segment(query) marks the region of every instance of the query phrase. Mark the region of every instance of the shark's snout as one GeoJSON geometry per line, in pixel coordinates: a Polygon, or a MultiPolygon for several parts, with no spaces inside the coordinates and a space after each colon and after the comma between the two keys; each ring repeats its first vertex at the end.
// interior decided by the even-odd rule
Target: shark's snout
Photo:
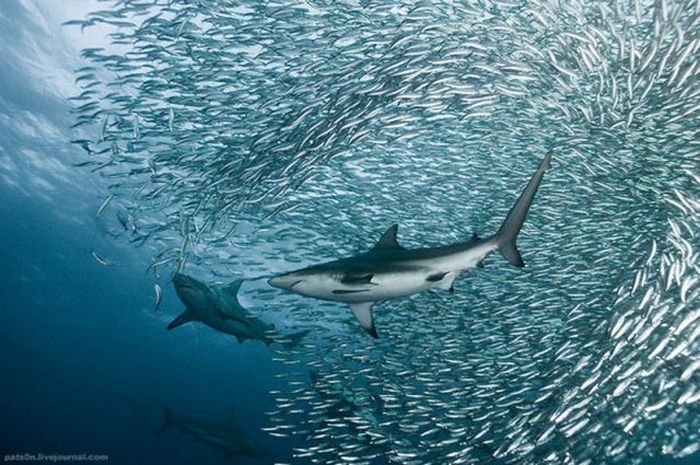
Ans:
{"type": "Polygon", "coordinates": [[[199,283],[194,279],[186,275],[179,273],[175,273],[172,278],[173,285],[178,296],[183,302],[187,306],[197,305],[202,302],[205,298],[204,296],[205,292],[200,283],[199,283]]]}
{"type": "Polygon", "coordinates": [[[172,278],[172,281],[176,289],[183,288],[194,287],[194,280],[190,277],[181,273],[175,273],[172,278]]]}

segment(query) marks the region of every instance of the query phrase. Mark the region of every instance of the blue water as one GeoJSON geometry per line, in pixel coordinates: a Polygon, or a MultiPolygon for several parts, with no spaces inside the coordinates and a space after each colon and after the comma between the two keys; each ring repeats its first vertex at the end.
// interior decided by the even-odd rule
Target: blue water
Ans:
{"type": "MultiPolygon", "coordinates": [[[[272,408],[268,392],[281,368],[271,361],[270,352],[260,343],[237,344],[232,338],[194,326],[168,334],[165,328],[172,316],[183,309],[166,277],[160,280],[165,293],[160,313],[154,313],[153,277],[145,274],[149,258],[129,245],[113,241],[95,218],[95,192],[102,182],[95,176],[88,178],[69,167],[77,160],[76,149],[68,143],[69,108],[65,99],[73,89],[71,75],[78,46],[59,24],[83,9],[86,2],[11,2],[0,5],[0,228],[0,291],[3,320],[0,326],[0,457],[9,454],[108,454],[112,463],[225,463],[222,452],[197,443],[173,430],[157,438],[153,433],[161,426],[164,407],[200,420],[223,421],[233,409],[252,432],[265,425],[264,412],[272,408]],[[103,268],[90,256],[93,249],[113,260],[117,266],[103,268]]],[[[284,457],[288,455],[289,443],[265,440],[284,457]]]]}
{"type": "MultiPolygon", "coordinates": [[[[79,149],[68,143],[71,119],[66,98],[75,92],[72,72],[80,63],[77,52],[95,37],[59,27],[62,22],[92,8],[89,1],[7,0],[0,5],[0,289],[2,316],[0,331],[0,456],[17,453],[108,454],[112,463],[136,464],[249,463],[242,459],[225,461],[222,453],[173,430],[159,437],[153,433],[161,426],[164,407],[199,419],[222,420],[234,409],[253,435],[268,423],[265,412],[275,409],[269,392],[279,381],[275,376],[287,368],[272,360],[273,353],[261,343],[250,342],[243,344],[201,326],[191,325],[170,333],[164,327],[182,309],[165,272],[158,280],[144,272],[151,260],[147,254],[124,241],[114,240],[94,214],[108,181],[70,167],[79,160],[79,149]],[[160,312],[154,311],[153,283],[163,286],[164,296],[160,312]],[[117,265],[102,268],[90,254],[94,249],[117,265]]],[[[274,455],[253,464],[289,460],[293,441],[262,437],[274,455]]],[[[681,460],[649,459],[648,465],[700,463],[698,455],[681,460]]]]}
{"type": "MultiPolygon", "coordinates": [[[[47,201],[39,201],[4,188],[0,205],[2,257],[0,272],[0,293],[3,297],[3,322],[0,326],[0,372],[3,376],[0,404],[1,422],[0,453],[109,454],[111,463],[137,464],[150,463],[190,464],[245,463],[225,461],[220,452],[172,431],[159,438],[152,433],[160,427],[163,407],[169,406],[196,417],[215,420],[224,418],[233,408],[251,429],[266,423],[262,412],[273,407],[267,391],[275,385],[273,376],[284,368],[270,361],[270,353],[262,344],[238,344],[227,337],[198,326],[167,334],[167,318],[153,312],[151,284],[142,273],[148,262],[127,247],[116,247],[92,221],[73,221],[47,201]],[[98,265],[90,255],[90,247],[99,247],[120,265],[106,270],[98,265]]],[[[171,288],[164,287],[163,311],[173,315],[180,306],[171,288]]],[[[664,457],[648,461],[646,465],[689,465],[697,463],[697,457],[675,460],[664,457]]],[[[270,444],[282,458],[288,455],[290,444],[280,440],[270,444]]],[[[89,218],[93,210],[75,208],[70,216],[89,218]]]]}
{"type": "MultiPolygon", "coordinates": [[[[92,224],[82,225],[60,218],[47,204],[4,192],[2,207],[3,227],[0,235],[3,251],[0,292],[3,296],[4,321],[0,329],[3,382],[0,410],[4,421],[0,447],[3,453],[106,453],[117,463],[152,463],[160,459],[175,463],[188,463],[200,460],[210,463],[222,462],[222,454],[207,447],[197,446],[174,430],[157,439],[152,433],[161,426],[163,408],[167,406],[181,413],[204,419],[223,420],[233,408],[251,430],[264,425],[263,412],[273,407],[267,394],[281,368],[270,362],[270,353],[260,344],[239,345],[227,337],[195,327],[169,334],[165,330],[167,317],[153,313],[151,284],[144,277],[145,262],[131,251],[112,247],[92,224]],[[89,254],[92,245],[109,252],[119,266],[104,271],[89,254]]],[[[181,305],[166,286],[162,308],[172,314],[181,305]]]]}

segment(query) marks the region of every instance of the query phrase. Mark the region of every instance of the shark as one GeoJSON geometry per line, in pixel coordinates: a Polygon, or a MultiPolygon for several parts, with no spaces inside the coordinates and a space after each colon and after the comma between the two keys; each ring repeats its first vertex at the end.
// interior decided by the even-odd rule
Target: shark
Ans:
{"type": "Polygon", "coordinates": [[[176,414],[169,408],[165,408],[163,425],[155,434],[160,436],[173,427],[177,428],[181,432],[195,439],[223,451],[226,459],[238,457],[263,457],[269,454],[267,450],[243,432],[240,422],[234,413],[224,420],[219,422],[198,420],[190,417],[176,414]]]}
{"type": "Polygon", "coordinates": [[[372,412],[379,411],[384,411],[384,408],[382,399],[366,392],[364,396],[355,394],[352,389],[345,386],[337,386],[331,383],[325,383],[318,370],[310,370],[309,375],[312,386],[326,405],[327,415],[332,418],[338,418],[358,416],[365,418],[368,422],[376,424],[378,423],[372,412]]]}
{"type": "Polygon", "coordinates": [[[472,268],[481,267],[484,259],[493,252],[498,251],[514,266],[523,267],[524,263],[516,244],[517,237],[522,228],[533,200],[538,190],[545,172],[551,167],[551,149],[541,160],[537,169],[507,215],[499,229],[494,235],[483,239],[474,234],[468,241],[431,248],[408,249],[401,246],[397,240],[398,225],[394,224],[387,229],[372,249],[362,254],[310,266],[271,277],[268,281],[269,285],[301,295],[323,300],[347,303],[357,320],[370,336],[378,338],[372,311],[375,303],[404,297],[430,289],[439,289],[454,292],[454,281],[462,273],[472,268]]]}
{"type": "Polygon", "coordinates": [[[296,346],[308,331],[303,331],[286,336],[278,335],[273,324],[267,324],[250,314],[240,303],[237,296],[244,279],[236,280],[226,286],[213,286],[181,273],[175,273],[172,278],[177,295],[187,308],[168,325],[168,331],[190,322],[199,321],[216,330],[234,336],[240,344],[246,340],[260,340],[269,346],[272,342],[280,342],[291,347],[296,346]]]}
{"type": "Polygon", "coordinates": [[[377,445],[377,437],[372,434],[381,430],[377,413],[386,411],[382,398],[363,390],[356,390],[350,387],[325,382],[317,370],[310,370],[309,375],[311,385],[317,393],[325,407],[325,415],[328,420],[341,420],[347,423],[349,429],[359,438],[365,439],[370,443],[377,445]]]}

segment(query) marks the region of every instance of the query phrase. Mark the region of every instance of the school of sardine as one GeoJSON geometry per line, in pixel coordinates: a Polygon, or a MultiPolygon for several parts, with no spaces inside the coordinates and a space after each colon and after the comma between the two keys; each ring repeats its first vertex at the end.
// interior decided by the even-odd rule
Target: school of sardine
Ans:
{"type": "Polygon", "coordinates": [[[700,451],[700,124],[700,3],[696,0],[525,1],[251,0],[121,0],[68,26],[103,27],[111,35],[112,49],[84,48],[86,66],[75,71],[82,92],[73,98],[77,149],[85,152],[77,165],[108,178],[110,187],[95,204],[98,218],[152,255],[151,271],[187,271],[229,279],[267,275],[368,250],[390,224],[400,223],[400,241],[406,246],[448,244],[479,234],[494,234],[525,179],[549,148],[554,158],[518,243],[527,267],[517,270],[493,255],[485,269],[458,278],[454,293],[428,292],[374,308],[383,339],[369,340],[344,306],[286,295],[260,285],[250,290],[253,311],[314,332],[297,348],[275,348],[274,359],[290,367],[281,377],[267,431],[272,436],[295,436],[299,442],[289,462],[335,464],[565,464],[638,463],[651,454],[684,457],[700,451]]]}

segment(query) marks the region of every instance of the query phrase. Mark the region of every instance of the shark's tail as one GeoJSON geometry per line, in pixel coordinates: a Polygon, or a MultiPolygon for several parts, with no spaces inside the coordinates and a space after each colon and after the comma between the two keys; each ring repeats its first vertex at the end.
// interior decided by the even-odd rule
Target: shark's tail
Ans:
{"type": "Polygon", "coordinates": [[[513,265],[519,267],[523,267],[524,263],[516,245],[517,236],[522,227],[533,199],[540,185],[544,173],[551,165],[551,149],[542,160],[538,168],[514,205],[511,209],[499,230],[495,236],[499,250],[508,261],[513,265]]]}
{"type": "Polygon", "coordinates": [[[172,417],[173,415],[171,409],[166,407],[164,410],[164,419],[163,424],[159,430],[155,432],[155,436],[160,436],[166,432],[173,425],[173,421],[172,417]]]}

